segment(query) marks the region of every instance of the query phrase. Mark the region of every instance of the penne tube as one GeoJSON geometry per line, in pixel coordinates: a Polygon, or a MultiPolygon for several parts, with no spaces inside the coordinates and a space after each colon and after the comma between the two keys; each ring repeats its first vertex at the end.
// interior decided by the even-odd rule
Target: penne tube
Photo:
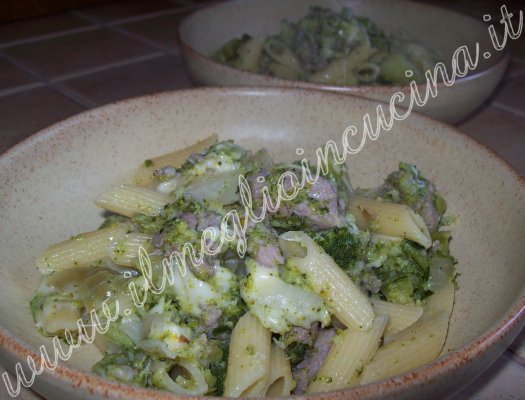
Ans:
{"type": "Polygon", "coordinates": [[[367,84],[375,82],[379,76],[381,72],[381,68],[378,64],[370,62],[365,62],[356,67],[355,72],[357,76],[359,83],[365,83],[367,84]]]}
{"type": "Polygon", "coordinates": [[[227,372],[224,384],[224,396],[231,397],[264,397],[270,377],[271,333],[249,312],[240,318],[233,330],[231,336],[227,372]]]}
{"type": "Polygon", "coordinates": [[[359,383],[360,376],[365,366],[372,358],[378,349],[381,339],[389,318],[385,315],[378,315],[374,320],[372,328],[365,332],[348,329],[339,332],[333,340],[332,346],[323,364],[317,374],[308,387],[307,393],[315,393],[332,391],[354,386],[359,383]]]}
{"type": "Polygon", "coordinates": [[[270,358],[270,377],[265,393],[265,397],[282,397],[289,396],[295,387],[295,382],[292,375],[290,360],[288,359],[284,350],[274,343],[272,343],[270,358]]]}
{"type": "Polygon", "coordinates": [[[178,368],[186,372],[175,377],[168,373],[165,369],[161,369],[155,372],[153,378],[159,387],[166,389],[176,394],[187,396],[201,396],[206,394],[208,390],[208,385],[206,382],[204,374],[197,362],[182,359],[178,359],[175,364],[171,369],[172,370],[178,368]]]}
{"type": "Polygon", "coordinates": [[[35,319],[37,325],[45,334],[50,336],[55,335],[59,335],[67,329],[71,332],[74,332],[78,330],[77,322],[81,317],[82,306],[81,302],[68,299],[49,298],[44,300],[40,306],[40,309],[36,312],[35,319]]]}
{"type": "Polygon", "coordinates": [[[347,57],[341,59],[337,59],[333,61],[324,69],[310,76],[309,80],[312,82],[321,83],[344,84],[358,84],[358,78],[354,70],[378,51],[372,47],[367,43],[357,46],[347,57]]]}
{"type": "Polygon", "coordinates": [[[173,198],[167,194],[157,192],[156,190],[133,185],[123,185],[112,189],[96,198],[94,203],[98,206],[112,212],[129,217],[139,214],[144,214],[150,216],[155,216],[160,214],[165,205],[173,201],[173,198]]]}
{"type": "Polygon", "coordinates": [[[77,235],[65,241],[51,246],[42,253],[36,260],[36,265],[42,275],[48,275],[55,272],[62,271],[69,268],[86,267],[95,264],[99,264],[104,260],[111,259],[111,254],[110,247],[124,238],[130,228],[130,224],[120,224],[115,226],[77,235]]]}
{"type": "Polygon", "coordinates": [[[422,218],[406,205],[393,203],[386,201],[381,201],[364,197],[354,197],[349,199],[347,211],[353,214],[359,227],[363,229],[367,229],[378,233],[407,239],[411,240],[419,244],[425,248],[430,248],[432,241],[428,228],[422,218]]]}
{"type": "Polygon", "coordinates": [[[391,341],[392,335],[406,328],[416,322],[423,314],[423,307],[414,305],[407,305],[394,303],[376,299],[371,299],[374,310],[376,314],[389,315],[389,320],[384,333],[384,343],[386,344],[391,341]]]}
{"type": "Polygon", "coordinates": [[[260,38],[252,38],[245,43],[241,45],[237,51],[239,55],[237,68],[243,70],[251,72],[257,72],[259,62],[263,49],[263,40],[260,38]]]}
{"type": "Polygon", "coordinates": [[[328,308],[345,326],[358,330],[367,330],[371,327],[374,317],[374,312],[369,299],[341,268],[337,265],[333,259],[305,233],[300,231],[290,231],[281,235],[279,241],[280,245],[283,250],[290,246],[294,246],[298,243],[307,250],[304,257],[294,255],[290,257],[293,263],[301,273],[306,274],[309,283],[313,290],[323,298],[328,308]]]}
{"type": "Polygon", "coordinates": [[[217,143],[218,138],[217,134],[214,134],[186,148],[169,153],[147,160],[140,165],[133,178],[133,183],[137,185],[149,187],[153,184],[155,180],[153,174],[154,171],[163,167],[170,166],[178,168],[184,163],[191,154],[201,151],[217,143]]]}
{"type": "Polygon", "coordinates": [[[361,384],[365,384],[408,371],[430,362],[436,358],[441,352],[447,336],[449,322],[454,300],[454,283],[449,283],[448,285],[428,298],[421,318],[415,323],[396,334],[390,342],[379,349],[371,362],[365,369],[361,378],[361,384]]]}
{"type": "Polygon", "coordinates": [[[119,265],[126,266],[131,266],[133,265],[132,261],[138,256],[140,248],[148,248],[152,238],[152,235],[143,233],[133,232],[123,236],[120,240],[111,243],[110,250],[112,261],[119,265]]]}

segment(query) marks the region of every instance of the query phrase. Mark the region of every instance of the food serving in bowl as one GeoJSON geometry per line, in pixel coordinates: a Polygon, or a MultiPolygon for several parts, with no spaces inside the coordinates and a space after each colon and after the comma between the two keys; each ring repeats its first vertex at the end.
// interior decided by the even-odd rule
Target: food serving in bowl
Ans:
{"type": "MultiPolygon", "coordinates": [[[[317,159],[317,150],[333,140],[342,150],[342,136],[349,125],[362,126],[363,115],[374,112],[376,104],[367,100],[330,93],[274,89],[210,89],[169,93],[121,102],[82,114],[42,132],[3,155],[1,160],[3,202],[0,206],[2,218],[2,279],[0,289],[5,294],[0,309],[2,347],[0,358],[7,369],[14,371],[16,362],[25,363],[28,355],[39,363],[42,345],[53,356],[53,340],[40,335],[35,328],[27,302],[41,281],[33,263],[47,246],[83,232],[96,231],[105,217],[91,201],[92,195],[107,193],[124,182],[134,182],[130,172],[140,160],[150,159],[143,168],[155,168],[158,156],[172,149],[180,150],[217,132],[219,141],[230,139],[254,155],[261,148],[266,148],[275,162],[282,163],[298,158],[317,159]]],[[[524,294],[521,239],[522,227],[520,209],[525,198],[524,184],[506,164],[477,144],[446,126],[417,115],[393,125],[391,130],[346,159],[354,187],[376,187],[394,170],[397,176],[414,177],[415,169],[405,164],[398,171],[399,159],[417,165],[447,201],[449,212],[459,217],[453,226],[454,237],[450,244],[450,253],[459,259],[456,298],[443,351],[435,361],[392,377],[323,395],[332,399],[345,398],[379,399],[387,395],[407,398],[442,397],[453,392],[477,375],[496,358],[523,325],[524,294]],[[485,187],[498,187],[498,191],[487,191],[485,187]]],[[[70,359],[36,376],[34,388],[48,398],[63,398],[67,396],[164,399],[173,398],[172,394],[108,380],[87,372],[105,356],[93,345],[85,345],[73,350],[70,359]]],[[[100,367],[102,374],[124,378],[133,366],[121,358],[100,367]]],[[[294,244],[308,237],[303,234],[281,232],[290,252],[281,256],[301,258],[302,247],[294,244]]],[[[127,249],[112,245],[113,254],[124,257],[127,249]]],[[[153,340],[149,349],[170,349],[153,340]]],[[[125,235],[140,236],[148,233],[126,230],[125,235]]],[[[212,192],[219,197],[225,194],[220,187],[212,192]]],[[[244,152],[228,142],[222,146],[244,152]]],[[[49,259],[40,264],[45,273],[49,259]]],[[[165,300],[162,308],[168,312],[170,307],[165,300]]],[[[311,296],[324,298],[312,289],[311,296]]],[[[432,301],[431,295],[426,298],[426,308],[432,301]]],[[[77,243],[89,237],[77,237],[77,243]]],[[[192,271],[194,279],[203,279],[192,271]]],[[[93,299],[100,294],[92,290],[93,299]]]]}
{"type": "Polygon", "coordinates": [[[317,166],[301,162],[275,164],[265,148],[252,153],[228,140],[206,147],[212,140],[205,140],[204,149],[182,150],[190,156],[180,164],[181,151],[146,160],[131,184],[118,186],[96,198],[96,204],[111,213],[96,231],[78,234],[45,250],[35,261],[44,279],[30,302],[34,320],[43,334],[69,339],[82,333],[83,324],[92,327],[100,320],[111,319],[111,323],[94,341],[105,357],[92,367],[95,373],[124,383],[161,389],[184,395],[265,396],[286,396],[343,389],[398,374],[431,361],[443,350],[454,297],[454,260],[449,251],[450,231],[441,229],[451,220],[445,217],[446,204],[432,183],[423,177],[417,167],[403,162],[377,189],[364,191],[351,187],[345,166],[332,156],[317,166]],[[105,305],[113,310],[115,318],[106,316],[105,305]]]}
{"type": "Polygon", "coordinates": [[[509,60],[508,51],[495,50],[486,24],[469,16],[428,4],[405,1],[374,0],[370,1],[295,0],[279,1],[234,0],[210,5],[188,16],[179,26],[179,38],[183,60],[191,78],[196,84],[217,86],[234,85],[264,85],[308,88],[341,92],[389,102],[398,91],[405,97],[395,99],[398,103],[422,113],[450,122],[457,122],[481,105],[492,92],[503,75],[509,60]],[[456,65],[465,65],[460,48],[466,48],[475,64],[466,76],[455,72],[456,65]],[[415,89],[409,85],[413,81],[421,98],[427,98],[423,107],[410,99],[415,89]],[[435,70],[438,60],[443,66],[435,70]],[[431,72],[430,78],[425,74],[426,70],[431,72]],[[429,97],[428,93],[438,93],[429,97]]]}
{"type": "Polygon", "coordinates": [[[434,68],[440,58],[434,50],[407,38],[387,35],[368,18],[356,16],[350,9],[345,7],[338,13],[327,8],[312,6],[307,15],[295,23],[285,20],[281,21],[280,33],[266,37],[252,37],[247,34],[229,41],[215,52],[214,59],[241,70],[263,74],[283,79],[298,80],[334,85],[368,85],[409,84],[413,79],[417,84],[425,81],[425,72],[434,68]],[[407,77],[406,71],[410,71],[407,77]]]}

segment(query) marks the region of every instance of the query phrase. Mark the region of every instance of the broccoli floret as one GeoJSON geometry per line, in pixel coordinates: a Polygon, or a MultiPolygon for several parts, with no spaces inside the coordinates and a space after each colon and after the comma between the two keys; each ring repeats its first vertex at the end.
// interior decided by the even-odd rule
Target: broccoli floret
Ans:
{"type": "Polygon", "coordinates": [[[278,342],[285,350],[287,357],[288,357],[293,368],[302,361],[303,361],[309,351],[313,348],[318,332],[312,324],[312,328],[307,331],[295,328],[287,332],[279,337],[278,342]]]}
{"type": "Polygon", "coordinates": [[[284,216],[279,214],[275,214],[271,216],[270,221],[271,226],[275,228],[283,231],[294,230],[302,230],[306,229],[309,225],[308,218],[294,214],[288,216],[284,216]]]}
{"type": "Polygon", "coordinates": [[[150,370],[149,366],[152,359],[144,353],[137,351],[128,351],[126,352],[107,355],[92,367],[92,371],[101,376],[114,380],[143,387],[147,387],[150,376],[150,370]]]}
{"type": "Polygon", "coordinates": [[[360,16],[356,17],[359,22],[366,30],[370,40],[372,46],[380,50],[388,50],[389,46],[389,40],[385,34],[373,21],[366,17],[360,16]]]}
{"type": "Polygon", "coordinates": [[[132,222],[137,225],[139,232],[148,233],[153,233],[161,231],[162,227],[163,227],[167,220],[165,216],[161,215],[157,216],[150,216],[143,214],[137,214],[132,217],[132,222]]]}
{"type": "Polygon", "coordinates": [[[211,373],[216,379],[213,395],[218,396],[222,396],[224,389],[224,383],[226,375],[228,363],[229,345],[229,340],[216,340],[220,352],[220,356],[215,360],[210,363],[209,369],[211,373]]]}
{"type": "Polygon", "coordinates": [[[367,232],[361,232],[349,226],[309,234],[319,244],[350,277],[357,284],[367,291],[381,296],[389,301],[406,304],[421,300],[429,295],[427,283],[429,275],[430,257],[426,251],[418,246],[406,240],[400,241],[378,240],[369,241],[369,236],[367,232]]]}
{"type": "Polygon", "coordinates": [[[341,227],[333,229],[314,233],[310,233],[311,238],[324,249],[327,254],[331,256],[340,267],[347,272],[349,271],[356,260],[363,259],[367,241],[363,239],[363,233],[356,233],[349,227],[341,227]]]}
{"type": "Polygon", "coordinates": [[[186,244],[192,244],[197,251],[199,250],[200,246],[200,237],[195,229],[190,229],[186,221],[176,218],[169,221],[163,227],[162,231],[165,235],[164,238],[164,242],[169,244],[175,243],[179,245],[181,249],[186,244]]]}
{"type": "Polygon", "coordinates": [[[417,247],[406,240],[397,242],[391,241],[377,241],[369,246],[365,258],[365,262],[372,268],[371,270],[381,282],[380,293],[389,301],[406,304],[421,300],[428,296],[430,293],[426,288],[429,275],[430,258],[424,250],[417,247]]]}
{"type": "Polygon", "coordinates": [[[413,208],[417,207],[418,203],[429,193],[429,187],[431,183],[423,177],[415,165],[402,162],[399,165],[399,170],[392,173],[387,177],[386,182],[391,186],[391,190],[387,192],[387,198],[390,200],[398,203],[401,202],[408,205],[413,208]]]}
{"type": "Polygon", "coordinates": [[[366,32],[365,27],[361,25],[350,9],[344,7],[340,14],[325,7],[310,7],[309,14],[296,23],[290,23],[291,29],[294,33],[294,40],[292,46],[301,63],[308,72],[313,73],[326,67],[332,60],[346,57],[360,40],[366,32]]]}
{"type": "Polygon", "coordinates": [[[305,357],[307,350],[311,347],[307,344],[303,343],[297,341],[290,344],[285,350],[288,357],[293,368],[302,361],[305,357]]]}
{"type": "Polygon", "coordinates": [[[442,221],[447,208],[446,203],[442,196],[437,192],[433,184],[429,180],[425,179],[415,165],[402,162],[399,165],[399,170],[392,173],[388,176],[383,186],[380,187],[376,194],[385,199],[397,203],[402,203],[407,205],[423,218],[430,231],[436,231],[442,221]]]}
{"type": "Polygon", "coordinates": [[[249,154],[246,150],[236,144],[231,140],[227,140],[215,144],[204,151],[190,156],[178,170],[183,176],[187,183],[196,177],[208,173],[219,173],[227,171],[244,169],[242,162],[249,154]]]}
{"type": "Polygon", "coordinates": [[[235,38],[229,41],[218,50],[216,52],[213,57],[218,61],[224,63],[230,64],[235,62],[239,55],[237,50],[245,43],[252,38],[249,34],[244,34],[239,38],[235,38]]]}

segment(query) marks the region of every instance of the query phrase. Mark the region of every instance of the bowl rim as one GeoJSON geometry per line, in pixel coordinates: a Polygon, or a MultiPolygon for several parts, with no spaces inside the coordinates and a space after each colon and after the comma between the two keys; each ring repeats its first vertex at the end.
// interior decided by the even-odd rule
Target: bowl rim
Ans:
{"type": "MultiPolygon", "coordinates": [[[[237,3],[243,4],[255,0],[217,0],[203,6],[184,17],[177,28],[177,40],[181,49],[182,55],[188,54],[215,68],[220,72],[232,74],[238,74],[241,78],[254,79],[260,79],[270,86],[278,86],[321,90],[358,95],[366,95],[367,93],[390,92],[401,92],[406,93],[410,91],[410,86],[397,84],[393,85],[334,85],[297,80],[292,80],[274,77],[273,76],[241,70],[220,62],[216,61],[211,57],[197,50],[183,38],[183,29],[192,22],[191,20],[200,14],[217,7],[221,7],[226,4],[237,3]]],[[[498,58],[496,62],[488,67],[478,70],[464,77],[456,78],[454,85],[463,84],[483,77],[490,74],[494,70],[498,68],[503,64],[507,65],[510,60],[510,46],[505,46],[504,50],[498,51],[498,58]]],[[[488,26],[488,25],[472,16],[458,11],[445,8],[435,4],[417,2],[413,0],[397,0],[404,3],[438,9],[476,21],[480,25],[488,26]]],[[[426,86],[426,82],[415,84],[419,92],[426,86]]],[[[435,84],[439,90],[446,86],[441,80],[435,84]]],[[[241,85],[244,86],[250,86],[253,84],[241,85]]],[[[252,85],[261,85],[255,83],[252,85]]]]}
{"type": "MultiPolygon", "coordinates": [[[[394,394],[403,393],[409,382],[412,387],[421,387],[435,379],[452,373],[455,368],[469,363],[483,356],[488,349],[503,341],[515,328],[517,333],[525,324],[525,294],[512,304],[497,322],[477,336],[460,347],[440,356],[431,362],[410,371],[368,384],[326,393],[320,393],[311,395],[293,396],[300,398],[329,398],[336,400],[341,398],[350,399],[366,399],[380,393],[394,394]]],[[[337,98],[342,101],[352,101],[377,105],[380,101],[320,90],[311,90],[296,88],[249,86],[247,87],[216,87],[194,88],[170,91],[125,99],[88,110],[62,120],[31,135],[0,155],[0,165],[24,151],[58,134],[64,129],[74,126],[86,120],[119,110],[122,106],[127,107],[145,100],[152,100],[196,94],[205,97],[244,96],[262,93],[266,96],[277,96],[295,93],[302,96],[312,96],[337,98]]],[[[68,388],[72,386],[77,390],[81,389],[93,395],[115,398],[141,398],[157,400],[189,399],[198,400],[210,400],[214,398],[210,396],[185,396],[159,390],[142,388],[107,380],[90,372],[80,370],[62,362],[53,370],[46,369],[42,375],[51,377],[68,388]]],[[[459,137],[476,148],[478,152],[486,152],[489,158],[507,172],[521,189],[525,191],[525,179],[511,165],[492,150],[454,127],[435,119],[416,112],[416,118],[427,121],[439,128],[447,130],[453,137],[459,137]]],[[[8,355],[19,362],[31,357],[40,366],[41,358],[38,351],[0,324],[0,352],[8,355]]],[[[507,346],[495,349],[499,354],[503,353],[507,346]]],[[[12,366],[3,364],[6,369],[12,371],[12,366]]]]}

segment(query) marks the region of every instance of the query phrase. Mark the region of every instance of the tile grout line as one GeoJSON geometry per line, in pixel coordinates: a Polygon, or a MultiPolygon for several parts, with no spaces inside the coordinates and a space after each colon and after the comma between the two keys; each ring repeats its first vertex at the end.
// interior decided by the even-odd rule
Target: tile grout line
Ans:
{"type": "Polygon", "coordinates": [[[36,82],[34,83],[26,84],[0,90],[0,97],[8,96],[14,94],[24,91],[33,89],[45,86],[45,83],[41,82],[36,82]]]}
{"type": "MultiPolygon", "coordinates": [[[[84,107],[90,107],[97,104],[61,83],[73,78],[80,77],[108,70],[119,67],[135,64],[167,55],[176,55],[177,53],[168,51],[160,52],[159,51],[145,55],[99,66],[88,69],[75,72],[60,76],[55,78],[47,79],[37,72],[4,52],[0,48],[0,57],[2,57],[40,82],[41,86],[47,86],[67,96],[84,107]]],[[[8,91],[4,92],[0,90],[0,97],[12,94],[8,91]]],[[[21,89],[14,92],[19,92],[25,89],[21,89]]],[[[32,87],[26,89],[32,89],[32,87]]]]}
{"type": "MultiPolygon", "coordinates": [[[[100,28],[109,30],[130,38],[153,47],[158,50],[163,51],[167,55],[178,55],[179,53],[178,48],[172,49],[165,46],[154,41],[148,39],[142,36],[138,35],[126,30],[125,28],[120,27],[118,26],[126,23],[126,20],[123,20],[111,23],[106,23],[102,21],[78,11],[72,11],[71,14],[80,18],[82,18],[91,23],[96,24],[100,28]]],[[[176,14],[177,12],[169,11],[171,12],[163,12],[161,16],[176,14]]],[[[138,21],[141,21],[145,19],[138,19],[134,18],[138,21]]]]}
{"type": "Polygon", "coordinates": [[[504,111],[509,113],[515,116],[520,118],[525,119],[525,112],[505,105],[497,102],[492,102],[491,101],[490,106],[501,111],[504,111]]]}
{"type": "Polygon", "coordinates": [[[199,8],[201,5],[197,2],[196,2],[189,0],[168,0],[172,3],[179,5],[182,5],[180,4],[190,7],[199,8]]]}
{"type": "Polygon", "coordinates": [[[25,38],[3,43],[0,44],[0,49],[21,45],[40,42],[46,40],[79,33],[87,32],[102,28],[109,28],[110,26],[124,24],[130,22],[134,22],[146,20],[157,17],[167,16],[174,14],[187,12],[192,10],[192,6],[186,5],[182,8],[176,9],[172,9],[145,14],[138,16],[126,18],[107,23],[92,17],[80,11],[74,10],[67,12],[68,15],[74,16],[80,18],[84,21],[92,23],[92,26],[85,26],[52,33],[25,38]]]}
{"type": "Polygon", "coordinates": [[[68,35],[73,34],[87,32],[99,29],[101,29],[97,26],[85,26],[87,27],[82,27],[48,34],[30,37],[0,44],[0,49],[4,49],[8,47],[12,47],[27,44],[36,43],[50,39],[57,38],[68,35]]]}
{"type": "MultiPolygon", "coordinates": [[[[126,29],[116,27],[112,26],[107,28],[110,30],[119,33],[125,36],[136,40],[149,45],[157,49],[162,51],[167,54],[171,52],[178,54],[178,51],[175,49],[173,50],[163,45],[157,43],[141,36],[125,30],[126,29]]],[[[174,41],[176,40],[174,37],[174,41]]]]}
{"type": "MultiPolygon", "coordinates": [[[[95,103],[76,92],[70,89],[68,90],[62,85],[53,83],[31,68],[25,65],[1,50],[0,51],[0,56],[7,60],[17,67],[24,71],[31,76],[36,79],[42,84],[37,87],[48,88],[65,96],[74,102],[81,106],[85,108],[92,108],[95,103]]],[[[34,89],[32,88],[27,88],[26,90],[34,89]]],[[[4,94],[5,96],[9,94],[4,94]]]]}
{"type": "Polygon", "coordinates": [[[162,52],[155,52],[145,55],[136,57],[99,66],[59,76],[50,80],[50,83],[58,83],[66,81],[71,79],[109,70],[119,67],[136,64],[145,61],[152,59],[159,58],[166,54],[162,52]]]}
{"type": "Polygon", "coordinates": [[[112,21],[106,24],[109,26],[119,25],[136,22],[146,21],[150,19],[177,14],[182,14],[187,13],[193,10],[194,8],[186,6],[187,7],[183,7],[176,9],[172,9],[146,14],[139,16],[125,18],[120,20],[112,21]]]}
{"type": "Polygon", "coordinates": [[[56,91],[78,103],[88,109],[96,107],[98,104],[86,97],[72,89],[60,83],[51,83],[50,86],[56,91]]]}
{"type": "Polygon", "coordinates": [[[134,22],[146,21],[150,19],[177,14],[182,14],[186,12],[192,10],[188,6],[187,8],[171,9],[165,10],[144,14],[137,16],[129,17],[107,22],[104,21],[95,17],[93,17],[86,13],[81,11],[75,10],[70,11],[69,14],[77,17],[94,24],[100,27],[107,28],[112,26],[124,24],[134,22]]]}
{"type": "Polygon", "coordinates": [[[170,48],[128,31],[118,26],[129,22],[140,21],[189,11],[188,5],[185,8],[173,9],[151,13],[106,23],[77,10],[70,10],[67,14],[81,19],[93,25],[24,39],[0,44],[0,56],[24,72],[35,78],[38,82],[7,89],[0,91],[1,97],[41,87],[48,87],[59,92],[84,107],[92,107],[97,104],[61,83],[70,79],[104,71],[123,66],[139,63],[165,55],[170,56],[180,56],[178,48],[170,48]],[[39,73],[2,50],[13,46],[33,43],[74,34],[93,31],[98,29],[106,29],[140,42],[149,46],[158,51],[146,55],[100,66],[63,75],[55,78],[47,79],[39,73]]]}

